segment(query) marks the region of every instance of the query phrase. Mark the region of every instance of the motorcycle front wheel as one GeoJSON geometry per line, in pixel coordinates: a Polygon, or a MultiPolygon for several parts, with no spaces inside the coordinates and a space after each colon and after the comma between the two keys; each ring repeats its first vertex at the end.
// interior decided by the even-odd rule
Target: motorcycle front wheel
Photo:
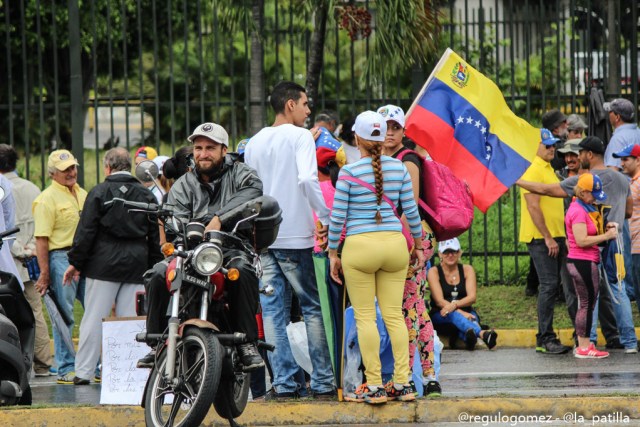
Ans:
{"type": "Polygon", "coordinates": [[[199,426],[204,419],[216,394],[220,381],[223,353],[223,349],[213,332],[194,327],[186,328],[176,346],[175,381],[170,384],[164,377],[165,366],[167,362],[166,351],[161,354],[156,365],[150,375],[145,401],[145,422],[148,427],[155,427],[171,425],[175,427],[199,426]]]}
{"type": "Polygon", "coordinates": [[[214,407],[219,416],[226,419],[231,419],[239,417],[245,409],[247,404],[250,387],[250,374],[241,372],[237,372],[232,378],[223,378],[218,389],[214,402],[214,407]]]}

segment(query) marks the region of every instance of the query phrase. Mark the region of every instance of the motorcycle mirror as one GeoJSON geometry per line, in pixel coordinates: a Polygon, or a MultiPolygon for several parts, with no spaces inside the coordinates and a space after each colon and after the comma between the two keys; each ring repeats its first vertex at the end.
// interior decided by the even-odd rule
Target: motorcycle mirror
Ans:
{"type": "Polygon", "coordinates": [[[144,160],[136,166],[135,171],[135,175],[137,179],[144,183],[151,182],[158,178],[159,172],[158,166],[152,161],[148,160],[144,160]]]}

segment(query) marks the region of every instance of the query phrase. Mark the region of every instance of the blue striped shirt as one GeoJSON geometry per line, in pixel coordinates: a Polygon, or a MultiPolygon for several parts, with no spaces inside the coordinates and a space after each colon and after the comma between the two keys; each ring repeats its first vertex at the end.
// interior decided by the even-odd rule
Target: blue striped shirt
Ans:
{"type": "MultiPolygon", "coordinates": [[[[329,249],[337,249],[341,233],[346,222],[346,236],[370,232],[387,231],[402,231],[402,225],[387,202],[382,200],[380,206],[382,222],[377,224],[375,218],[378,207],[375,193],[359,184],[339,179],[345,176],[352,176],[371,184],[375,189],[375,179],[370,157],[365,157],[356,162],[342,167],[336,186],[336,190],[329,228],[329,249]]],[[[383,155],[381,158],[384,194],[397,206],[401,205],[409,223],[412,235],[416,238],[422,237],[422,229],[419,214],[414,198],[410,175],[401,161],[383,155]]]]}

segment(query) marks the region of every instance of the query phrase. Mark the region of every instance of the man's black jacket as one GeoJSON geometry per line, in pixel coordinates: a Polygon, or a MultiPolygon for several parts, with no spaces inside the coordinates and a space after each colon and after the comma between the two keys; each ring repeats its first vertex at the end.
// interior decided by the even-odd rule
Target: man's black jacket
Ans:
{"type": "Polygon", "coordinates": [[[163,258],[159,246],[159,224],[151,220],[143,213],[129,212],[127,208],[117,201],[105,207],[105,203],[116,197],[138,202],[157,203],[154,195],[129,173],[117,173],[106,177],[105,181],[92,189],[88,195],[74,236],[73,245],[68,255],[70,264],[80,271],[83,276],[94,279],[109,281],[133,283],[142,283],[142,276],[145,271],[163,258]]]}

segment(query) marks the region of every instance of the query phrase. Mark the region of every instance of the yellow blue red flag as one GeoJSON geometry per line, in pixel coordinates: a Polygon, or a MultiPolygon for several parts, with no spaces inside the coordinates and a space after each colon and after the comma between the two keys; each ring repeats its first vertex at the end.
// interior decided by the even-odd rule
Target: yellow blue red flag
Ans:
{"type": "Polygon", "coordinates": [[[536,154],[540,138],[540,130],[514,114],[509,108],[499,88],[489,79],[472,67],[451,49],[447,49],[408,112],[405,127],[407,136],[426,149],[434,160],[449,167],[456,176],[467,183],[472,193],[475,206],[484,212],[527,170],[536,154]]]}

